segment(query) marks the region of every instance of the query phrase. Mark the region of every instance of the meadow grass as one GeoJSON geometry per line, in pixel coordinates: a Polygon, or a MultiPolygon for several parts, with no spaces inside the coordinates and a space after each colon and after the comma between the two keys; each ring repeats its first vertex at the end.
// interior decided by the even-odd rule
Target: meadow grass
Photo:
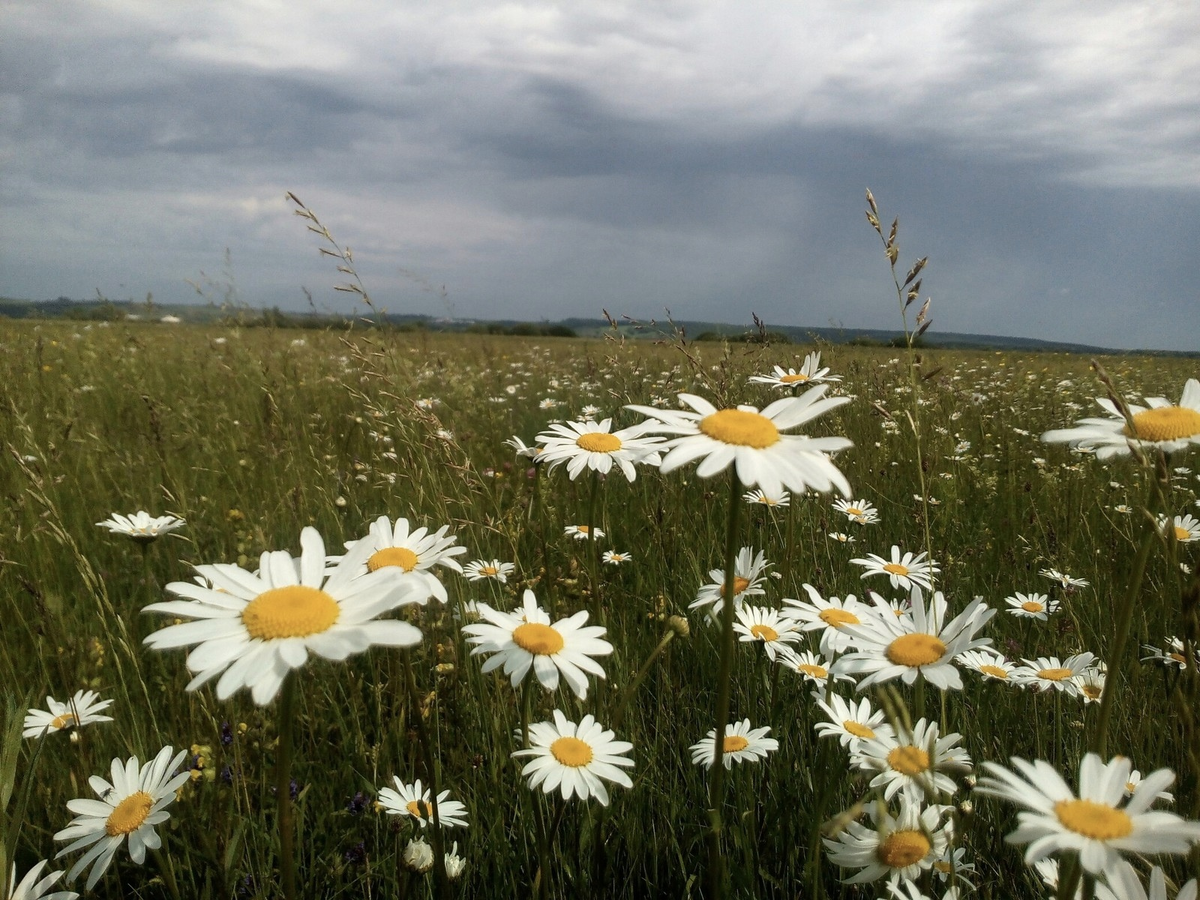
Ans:
{"type": "MultiPolygon", "coordinates": [[[[515,562],[509,583],[471,582],[442,569],[450,600],[403,612],[425,635],[412,654],[419,704],[409,702],[400,652],[377,648],[339,664],[315,659],[299,671],[294,754],[299,875],[304,897],[432,897],[433,883],[399,864],[413,827],[360,802],[392,779],[430,778],[416,739],[418,714],[433,738],[438,783],[469,809],[470,827],[444,832],[469,863],[454,897],[529,896],[539,863],[534,814],[561,820],[545,882],[551,896],[700,896],[705,862],[707,780],[686,749],[712,728],[719,630],[687,607],[710,570],[724,565],[727,480],[641,468],[636,482],[612,475],[597,491],[603,548],[631,552],[630,564],[599,567],[600,602],[590,578],[589,543],[564,538],[563,527],[588,521],[591,482],[533,468],[504,444],[514,434],[529,442],[553,420],[575,420],[589,403],[624,427],[639,420],[624,404],[675,405],[678,391],[762,407],[777,394],[746,377],[798,362],[796,346],[663,346],[640,342],[161,326],[0,323],[4,517],[0,522],[0,594],[5,624],[0,669],[10,704],[37,706],[88,687],[113,700],[112,721],[22,744],[14,796],[30,795],[16,856],[21,871],[52,853],[71,798],[90,796],[86,781],[117,757],[151,758],[165,744],[189,750],[194,776],[170,810],[161,862],[138,867],[121,851],[98,896],[168,897],[167,877],[189,898],[276,897],[275,706],[256,707],[244,691],[220,702],[209,686],[188,694],[183,651],[150,652],[141,641],[169,620],[140,611],[199,563],[232,562],[253,570],[263,550],[297,549],[301,528],[315,526],[333,553],[382,514],[452,531],[475,558],[515,562]],[[532,691],[532,720],[592,715],[633,744],[633,789],[613,788],[611,807],[531,794],[511,756],[522,698],[499,673],[483,675],[460,630],[468,600],[511,610],[529,587],[556,618],[587,608],[615,647],[583,702],[567,691],[532,691]],[[146,546],[96,527],[113,512],[180,515],[187,527],[146,546]],[[687,620],[622,708],[631,679],[672,628],[687,620]]],[[[953,612],[978,594],[1000,610],[985,632],[1010,659],[1090,651],[1106,660],[1117,599],[1128,585],[1150,476],[1129,460],[1106,464],[1037,439],[1090,413],[1102,389],[1082,356],[921,350],[923,370],[941,373],[920,383],[921,457],[905,418],[914,390],[905,360],[892,349],[824,348],[851,402],[819,420],[812,433],[848,436],[855,446],[836,457],[855,493],[880,509],[881,524],[857,526],[831,508],[831,496],[793,497],[791,509],[743,508],[739,544],[764,550],[777,574],[757,601],[774,607],[812,583],[823,596],[891,592],[848,560],[897,545],[931,549],[953,612]],[[1008,616],[1003,599],[1017,591],[1049,593],[1063,608],[1045,624],[1008,616]],[[1050,567],[1090,580],[1092,586],[1065,593],[1037,573],[1050,567]]],[[[776,673],[757,644],[737,644],[730,717],[770,726],[780,748],[762,763],[734,766],[727,779],[722,853],[735,896],[881,897],[882,886],[845,886],[821,846],[822,828],[867,795],[867,777],[850,769],[846,751],[813,731],[822,715],[798,676],[776,673]]],[[[1096,704],[1006,686],[963,672],[965,690],[926,696],[926,713],[958,733],[975,763],[1018,756],[1048,760],[1072,780],[1097,716],[1096,704]]],[[[1196,819],[1200,794],[1181,719],[1179,674],[1137,661],[1125,666],[1107,746],[1143,770],[1174,768],[1177,811],[1196,819]]],[[[962,778],[960,830],[979,898],[1041,895],[1045,890],[1003,838],[1013,827],[1013,809],[972,793],[962,778]]],[[[1195,564],[1194,545],[1153,545],[1125,658],[1184,630],[1180,613],[1198,589],[1177,563],[1195,564]]],[[[1128,397],[1177,395],[1194,361],[1114,356],[1103,364],[1128,397]]],[[[1196,503],[1196,474],[1170,471],[1169,512],[1182,515],[1196,503]]],[[[912,709],[912,690],[882,692],[912,709]]]]}

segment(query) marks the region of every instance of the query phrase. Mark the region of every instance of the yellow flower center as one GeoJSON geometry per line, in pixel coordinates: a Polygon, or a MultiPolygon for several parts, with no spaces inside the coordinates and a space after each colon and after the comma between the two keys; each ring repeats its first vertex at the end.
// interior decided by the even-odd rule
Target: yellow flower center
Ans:
{"type": "Polygon", "coordinates": [[[243,623],[252,638],[266,640],[308,636],[325,632],[337,621],[341,610],[338,604],[328,593],[302,584],[267,590],[260,594],[243,609],[241,615],[243,623]]]}
{"type": "Polygon", "coordinates": [[[1182,666],[1185,664],[1185,658],[1182,653],[1172,652],[1168,654],[1169,658],[1182,666]]]}
{"type": "Polygon", "coordinates": [[[983,674],[1002,680],[1007,680],[1009,676],[1007,671],[1000,667],[988,664],[986,664],[979,667],[979,671],[983,674]]]}
{"type": "Polygon", "coordinates": [[[1038,613],[1044,611],[1045,608],[1043,604],[1033,601],[1026,601],[1021,604],[1021,608],[1025,611],[1031,613],[1038,613]]]}
{"type": "Polygon", "coordinates": [[[490,565],[485,565],[480,570],[483,575],[488,576],[494,576],[498,574],[499,570],[497,567],[490,565]]]}
{"type": "Polygon", "coordinates": [[[840,628],[846,625],[852,625],[861,624],[861,620],[855,615],[843,609],[833,608],[828,608],[820,612],[818,618],[827,625],[833,628],[840,628]]]}
{"type": "Polygon", "coordinates": [[[1085,684],[1081,686],[1081,690],[1085,697],[1090,700],[1095,701],[1100,699],[1102,693],[1102,689],[1100,686],[1093,684],[1085,684]]]}
{"type": "Polygon", "coordinates": [[[698,426],[700,432],[722,443],[738,446],[745,446],[757,449],[764,449],[777,443],[781,439],[778,430],[771,420],[757,413],[735,409],[723,409],[700,419],[698,426]]]}
{"type": "Polygon", "coordinates": [[[105,822],[105,832],[110,837],[126,835],[138,829],[148,816],[154,804],[153,798],[148,794],[142,791],[137,791],[124,799],[116,806],[105,822]]]}
{"type": "Polygon", "coordinates": [[[536,655],[552,655],[560,651],[564,646],[564,641],[561,635],[550,626],[538,623],[525,623],[513,630],[512,637],[514,643],[523,650],[536,655]]]}
{"type": "Polygon", "coordinates": [[[852,507],[846,507],[845,511],[846,515],[850,517],[855,517],[865,515],[860,508],[850,506],[852,507]]]}
{"type": "Polygon", "coordinates": [[[1128,836],[1133,830],[1133,824],[1130,816],[1121,810],[1097,802],[1080,799],[1058,801],[1054,807],[1055,813],[1062,825],[1068,829],[1091,839],[1103,841],[1119,839],[1128,836]]]}
{"type": "Polygon", "coordinates": [[[902,774],[912,776],[928,770],[930,766],[930,757],[926,751],[918,747],[909,745],[897,747],[888,753],[887,762],[892,769],[902,774]]]}
{"type": "Polygon", "coordinates": [[[1192,409],[1174,406],[1146,409],[1132,416],[1133,432],[1127,424],[1122,430],[1123,435],[1147,441],[1167,441],[1183,439],[1200,435],[1200,413],[1192,409]]]}
{"type": "Polygon", "coordinates": [[[406,807],[409,814],[418,819],[432,819],[432,807],[429,802],[422,800],[413,800],[408,803],[406,807]]]}
{"type": "Polygon", "coordinates": [[[584,525],[579,525],[575,527],[579,533],[586,534],[590,533],[590,526],[584,525]]]}
{"type": "Polygon", "coordinates": [[[576,440],[576,445],[585,451],[601,453],[612,453],[622,448],[622,441],[614,435],[602,432],[594,432],[580,435],[576,440]]]}
{"type": "MultiPolygon", "coordinates": [[[[735,576],[733,586],[735,595],[740,594],[749,588],[750,584],[750,580],[739,576],[735,576]]],[[[725,592],[725,584],[722,582],[720,589],[722,596],[725,592]]]]}
{"type": "Polygon", "coordinates": [[[575,737],[564,736],[557,739],[550,746],[551,753],[560,764],[574,768],[582,767],[587,765],[593,760],[593,750],[589,744],[575,737]]]}
{"type": "Polygon", "coordinates": [[[879,843],[876,856],[880,863],[890,868],[904,868],[920,862],[930,851],[932,846],[929,840],[922,832],[915,830],[894,831],[879,843]]]}
{"type": "Polygon", "coordinates": [[[854,720],[844,720],[842,724],[845,731],[855,737],[865,739],[874,739],[876,736],[876,732],[867,726],[854,720]]]}
{"type": "Polygon", "coordinates": [[[921,633],[914,633],[901,636],[890,643],[884,653],[893,664],[914,668],[935,663],[945,654],[947,647],[941,640],[932,635],[921,633]]]}
{"type": "Polygon", "coordinates": [[[1179,526],[1174,526],[1174,532],[1176,540],[1180,542],[1190,542],[1192,538],[1192,534],[1190,530],[1179,526]]]}
{"type": "Polygon", "coordinates": [[[400,547],[390,547],[379,550],[370,557],[367,562],[368,571],[373,572],[385,567],[398,567],[409,573],[418,565],[418,556],[411,549],[400,547]]]}
{"type": "Polygon", "coordinates": [[[784,375],[779,378],[780,383],[789,384],[801,382],[805,382],[809,380],[809,376],[803,373],[793,373],[784,375]]]}
{"type": "Polygon", "coordinates": [[[61,729],[76,724],[76,719],[73,713],[68,712],[54,718],[50,723],[50,727],[54,729],[61,729]]]}
{"type": "Polygon", "coordinates": [[[892,575],[903,576],[907,576],[909,573],[909,568],[899,563],[888,563],[882,566],[882,570],[892,575]]]}
{"type": "Polygon", "coordinates": [[[751,635],[764,641],[769,642],[777,640],[779,636],[778,632],[769,626],[761,624],[756,624],[750,628],[751,635]]]}
{"type": "Polygon", "coordinates": [[[825,680],[828,676],[828,670],[820,665],[810,664],[798,664],[797,671],[816,679],[825,680]]]}
{"type": "Polygon", "coordinates": [[[1057,667],[1038,670],[1037,677],[1050,681],[1059,682],[1073,675],[1073,671],[1069,668],[1057,667]]]}
{"type": "Polygon", "coordinates": [[[749,742],[746,737],[739,735],[726,735],[723,740],[723,753],[730,753],[744,750],[749,746],[749,742]]]}
{"type": "Polygon", "coordinates": [[[946,860],[938,860],[933,863],[933,867],[940,873],[947,875],[951,874],[952,870],[952,866],[950,862],[946,860]]]}

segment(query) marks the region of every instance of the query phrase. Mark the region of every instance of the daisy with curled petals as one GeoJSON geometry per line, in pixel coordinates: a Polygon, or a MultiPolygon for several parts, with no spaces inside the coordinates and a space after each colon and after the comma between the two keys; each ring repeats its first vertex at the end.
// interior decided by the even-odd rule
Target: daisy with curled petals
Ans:
{"type": "Polygon", "coordinates": [[[644,427],[639,426],[613,431],[611,418],[600,422],[588,421],[549,425],[549,431],[537,435],[537,442],[542,445],[538,460],[552,470],[560,464],[566,463],[569,477],[573,481],[586,469],[606,476],[616,465],[629,482],[636,479],[635,464],[658,465],[661,460],[660,447],[666,440],[658,436],[646,436],[644,427]]]}
{"type": "Polygon", "coordinates": [[[632,781],[622,769],[634,767],[634,761],[626,756],[633,746],[630,742],[614,740],[614,731],[603,729],[589,713],[577,724],[569,721],[562,712],[555,709],[553,722],[534,723],[529,726],[529,747],[513,752],[513,757],[532,757],[522,768],[522,775],[528,776],[531,790],[541,786],[545,794],[560,789],[565,801],[576,795],[584,801],[593,795],[605,807],[609,802],[609,794],[604,782],[608,781],[626,788],[632,787],[632,781]]]}
{"type": "MultiPolygon", "coordinates": [[[[467,553],[467,548],[457,545],[457,537],[447,534],[449,526],[444,525],[432,534],[424,526],[410,531],[408,519],[401,518],[392,523],[388,516],[381,516],[371,524],[366,541],[370,543],[373,551],[365,561],[362,571],[376,571],[382,568],[393,568],[425,585],[427,596],[432,596],[444,603],[448,600],[446,589],[431,569],[435,566],[444,566],[462,574],[462,565],[453,557],[467,553]]],[[[357,541],[345,544],[347,549],[351,549],[357,541]]]]}
{"type": "Polygon", "coordinates": [[[842,652],[849,647],[849,641],[843,630],[847,626],[864,624],[862,616],[868,615],[871,611],[853,595],[847,595],[844,600],[835,597],[823,598],[812,585],[806,583],[801,586],[809,596],[807,601],[784,597],[784,615],[802,623],[802,631],[820,631],[820,649],[829,654],[842,652]]]}
{"type": "Polygon", "coordinates": [[[1097,398],[1097,402],[1110,418],[1084,418],[1075,427],[1049,431],[1042,435],[1042,441],[1050,443],[1065,442],[1077,449],[1094,450],[1098,459],[1105,460],[1117,455],[1130,455],[1132,446],[1140,446],[1143,450],[1156,449],[1164,453],[1172,453],[1200,444],[1200,381],[1189,379],[1185,385],[1179,405],[1172,405],[1165,397],[1145,398],[1145,406],[1129,404],[1131,421],[1127,421],[1115,404],[1109,398],[1097,398]]]}
{"type": "Polygon", "coordinates": [[[1048,617],[1059,609],[1059,602],[1048,599],[1047,595],[1035,593],[1027,594],[1018,592],[1013,596],[1007,597],[1005,602],[1009,607],[1009,613],[1019,618],[1031,618],[1043,621],[1048,621],[1048,617]]]}
{"type": "Polygon", "coordinates": [[[1130,759],[1116,756],[1105,765],[1096,753],[1088,753],[1080,764],[1078,797],[1071,790],[1061,776],[1048,762],[1038,760],[1031,762],[1015,757],[1010,760],[1015,772],[991,761],[983,764],[989,775],[979,781],[977,791],[1025,807],[1018,815],[1018,828],[1005,839],[1012,844],[1028,844],[1024,859],[1027,865],[1059,852],[1077,853],[1084,869],[1095,876],[1120,864],[1123,854],[1186,854],[1200,838],[1200,823],[1186,821],[1173,813],[1149,809],[1160,791],[1174,783],[1174,773],[1168,769],[1156,770],[1141,781],[1131,798],[1125,803],[1125,787],[1131,771],[1130,759]]]}
{"type": "Polygon", "coordinates": [[[844,544],[853,543],[857,540],[852,536],[842,532],[829,532],[828,537],[836,542],[844,544]]]}
{"type": "Polygon", "coordinates": [[[1160,516],[1158,520],[1159,531],[1166,536],[1173,535],[1177,543],[1189,543],[1200,541],[1200,522],[1190,514],[1182,516],[1174,516],[1172,520],[1165,516],[1160,516]]]}
{"type": "Polygon", "coordinates": [[[358,541],[332,570],[327,570],[324,541],[315,529],[307,526],[301,533],[302,554],[298,560],[286,551],[263,552],[257,575],[231,564],[200,565],[194,568],[212,587],[189,582],[168,583],[166,591],[186,599],[150,604],[144,610],[195,619],[161,629],[144,639],[149,647],[160,650],[196,645],[187,656],[186,667],[196,675],[187,686],[189,692],[218,677],[215,694],[224,701],[241,687],[250,688],[254,702],[261,706],[273,701],[289,672],[304,665],[311,653],[338,662],[373,645],[410,648],[421,641],[421,632],[410,623],[376,618],[400,606],[425,600],[424,588],[414,581],[401,578],[391,566],[359,575],[374,550],[370,541],[358,541]]]}
{"type": "MultiPolygon", "coordinates": [[[[388,815],[410,816],[423,828],[434,819],[434,809],[429,788],[422,789],[422,783],[420,779],[411,784],[406,784],[397,776],[393,776],[394,788],[381,788],[378,794],[378,803],[388,815]]],[[[437,822],[443,827],[467,827],[467,809],[461,802],[449,799],[449,789],[437,793],[437,822]]]]}
{"type": "Polygon", "coordinates": [[[848,482],[827,455],[850,447],[852,442],[842,437],[811,438],[807,436],[784,433],[850,401],[848,397],[824,398],[825,386],[819,386],[798,397],[781,398],[760,411],[750,405],[719,410],[697,395],[682,393],[678,397],[691,410],[665,410],[644,406],[626,407],[649,417],[644,429],[676,435],[663,446],[668,449],[659,469],[665,474],[700,458],[696,475],[706,479],[734,464],[739,482],[746,487],[757,487],[774,496],[786,489],[799,494],[811,489],[824,492],[836,489],[845,496],[851,493],[848,482]]]}
{"type": "MultiPolygon", "coordinates": [[[[1130,798],[1136,791],[1138,786],[1142,780],[1142,776],[1140,770],[1133,769],[1130,773],[1127,781],[1125,785],[1125,797],[1130,798]]],[[[1155,799],[1168,803],[1173,803],[1175,799],[1173,793],[1166,791],[1160,791],[1157,795],[1155,799]]]]}
{"type": "Polygon", "coordinates": [[[576,540],[581,541],[586,541],[593,538],[597,540],[606,536],[606,533],[600,528],[587,525],[572,525],[564,527],[564,535],[572,537],[576,540]]]}
{"type": "Polygon", "coordinates": [[[542,448],[535,446],[527,446],[519,436],[514,436],[503,443],[513,448],[517,457],[530,459],[534,462],[541,462],[540,456],[542,448]]]}
{"type": "Polygon", "coordinates": [[[846,631],[856,651],[840,658],[833,666],[834,673],[869,674],[858,685],[858,690],[899,677],[907,684],[913,684],[919,675],[939,689],[962,689],[962,680],[952,661],[961,653],[990,645],[990,638],[979,638],[975,635],[995,613],[977,596],[958,616],[947,622],[948,603],[941,592],[935,592],[926,606],[919,588],[913,588],[910,617],[896,615],[890,606],[877,595],[873,595],[876,611],[862,626],[847,626],[846,631]]]}
{"type": "Polygon", "coordinates": [[[586,698],[588,686],[586,672],[600,678],[605,678],[604,670],[592,657],[612,654],[613,646],[601,637],[605,634],[604,626],[585,626],[589,613],[584,610],[551,625],[549,615],[536,604],[533,592],[527,589],[524,593],[524,616],[497,611],[485,606],[479,608],[484,622],[463,626],[462,631],[469,636],[467,641],[475,646],[471,654],[494,654],[482,665],[482,672],[487,673],[502,666],[504,674],[510,676],[512,687],[517,687],[532,667],[536,679],[550,692],[558,687],[560,676],[580,699],[586,698]]]}
{"type": "Polygon", "coordinates": [[[112,717],[99,714],[112,705],[112,700],[99,701],[97,691],[76,691],[72,699],[64,703],[47,696],[48,711],[30,710],[24,719],[22,737],[27,738],[38,737],[71,728],[77,728],[91,723],[112,721],[112,717]]]}
{"type": "Polygon", "coordinates": [[[870,783],[871,788],[883,787],[885,799],[890,801],[901,790],[914,803],[933,801],[941,795],[950,796],[956,792],[957,784],[947,772],[969,773],[972,760],[965,750],[958,746],[962,735],[955,733],[940,736],[938,724],[922,718],[914,725],[911,733],[903,733],[861,740],[852,752],[851,763],[858,769],[878,773],[870,783]]]}
{"type": "Polygon", "coordinates": [[[794,388],[825,382],[836,382],[841,380],[841,376],[829,375],[830,369],[820,367],[820,351],[807,354],[799,371],[792,368],[785,369],[776,365],[771,375],[751,375],[748,381],[752,383],[761,383],[784,388],[794,388]]]}
{"type": "Polygon", "coordinates": [[[872,711],[870,703],[866,698],[856,702],[831,693],[817,703],[830,721],[817,723],[815,729],[820,737],[836,737],[842,746],[854,751],[862,740],[871,740],[894,734],[894,729],[886,720],[886,715],[882,710],[872,711]]]}
{"type": "Polygon", "coordinates": [[[48,860],[43,860],[34,865],[18,883],[16,865],[12,867],[9,881],[10,891],[6,896],[6,900],[75,900],[80,896],[76,892],[67,890],[48,893],[46,892],[57,883],[64,873],[63,871],[51,872],[42,879],[41,874],[48,864],[48,860]]]}
{"type": "Polygon", "coordinates": [[[880,521],[876,507],[864,500],[850,500],[838,499],[832,505],[835,510],[845,515],[849,521],[859,525],[876,524],[880,521]]]}
{"type": "MultiPolygon", "coordinates": [[[[771,731],[769,727],[752,728],[749,719],[745,719],[740,722],[730,724],[726,727],[722,747],[722,758],[725,769],[731,768],[733,762],[764,760],[768,754],[778,749],[778,740],[765,736],[771,731]]],[[[693,763],[711,768],[716,755],[715,738],[717,729],[710,729],[706,737],[690,747],[693,763]]]]}
{"type": "MultiPolygon", "coordinates": [[[[1097,883],[1095,893],[1096,900],[1169,900],[1165,874],[1162,868],[1156,866],[1152,867],[1148,881],[1149,891],[1143,888],[1136,870],[1125,861],[1106,872],[1107,883],[1097,883]]],[[[1197,900],[1197,880],[1193,878],[1181,886],[1174,896],[1174,900],[1197,900]]]]}
{"type": "Polygon", "coordinates": [[[795,643],[801,639],[802,634],[796,621],[782,617],[779,611],[773,609],[752,606],[747,604],[736,610],[737,620],[734,624],[734,631],[740,634],[740,642],[761,642],[769,659],[775,662],[777,650],[786,649],[786,645],[795,643]]]}
{"type": "Polygon", "coordinates": [[[891,549],[891,561],[875,554],[868,554],[867,558],[852,558],[851,563],[863,566],[866,570],[861,577],[865,579],[873,575],[887,575],[893,588],[909,590],[914,584],[927,590],[932,589],[932,580],[941,570],[933,560],[926,562],[926,555],[924,551],[915,555],[910,552],[905,552],[902,558],[899,546],[893,545],[891,549]]]}
{"type": "Polygon", "coordinates": [[[805,680],[812,683],[815,690],[814,696],[819,699],[824,697],[830,678],[836,681],[854,681],[850,675],[831,673],[832,662],[822,658],[810,651],[797,651],[791,648],[784,648],[780,654],[778,664],[789,670],[796,672],[805,680]]]}
{"type": "Polygon", "coordinates": [[[961,666],[973,670],[982,676],[986,680],[994,680],[1001,681],[1011,684],[1019,684],[1012,676],[1017,667],[1002,655],[989,650],[977,650],[963,652],[956,659],[956,663],[961,666]]]}
{"type": "MultiPolygon", "coordinates": [[[[1187,661],[1184,642],[1175,635],[1168,639],[1167,647],[1161,649],[1149,644],[1143,645],[1142,649],[1150,655],[1141,658],[1143,662],[1150,661],[1160,662],[1169,667],[1185,668],[1187,661]]],[[[1193,666],[1200,669],[1200,648],[1193,646],[1193,666]]]]}
{"type": "Polygon", "coordinates": [[[1076,680],[1094,663],[1095,657],[1091,652],[1080,653],[1060,661],[1058,657],[1040,657],[1035,660],[1023,659],[1024,665],[1016,669],[1013,674],[1014,680],[1040,691],[1054,690],[1064,692],[1070,696],[1079,696],[1080,690],[1076,680]]]}
{"type": "Polygon", "coordinates": [[[1085,704],[1101,702],[1106,684],[1107,669],[1102,662],[1095,665],[1090,666],[1074,679],[1081,698],[1085,704]]]}
{"type": "Polygon", "coordinates": [[[781,508],[790,506],[790,494],[785,491],[777,495],[771,495],[760,489],[757,489],[743,494],[743,500],[747,503],[753,505],[760,505],[772,508],[781,508]]]}
{"type": "Polygon", "coordinates": [[[836,839],[824,839],[830,861],[843,868],[858,868],[859,872],[843,881],[853,884],[872,882],[886,877],[892,883],[915,880],[941,857],[949,843],[949,829],[940,822],[946,807],[935,805],[923,807],[902,797],[898,814],[894,816],[881,804],[870,804],[868,811],[873,821],[873,828],[852,820],[836,839]]]}
{"type": "Polygon", "coordinates": [[[1056,582],[1065,590],[1069,591],[1077,588],[1089,586],[1090,582],[1085,579],[1075,577],[1052,568],[1039,571],[1042,576],[1056,582]]]}
{"type": "Polygon", "coordinates": [[[508,576],[515,573],[515,564],[492,559],[494,560],[478,560],[468,563],[464,568],[464,575],[469,581],[494,580],[502,584],[507,583],[508,576]]]}
{"type": "Polygon", "coordinates": [[[174,774],[186,756],[185,750],[177,753],[169,746],[162,749],[153,760],[141,765],[135,756],[124,762],[115,758],[111,765],[111,783],[98,776],[89,777],[89,785],[100,799],[75,799],[67,803],[68,809],[76,815],[68,826],[54,835],[54,840],[71,842],[57,853],[56,859],[86,847],[90,848],[74,864],[66,876],[71,881],[86,868],[92,867],[85,888],[90,891],[110,865],[116,852],[127,839],[130,858],[138,865],[143,864],[147,849],[156,850],[161,846],[161,839],[154,827],[171,818],[166,809],[175,799],[175,791],[190,779],[189,771],[174,774]]]}
{"type": "MultiPolygon", "coordinates": [[[[763,595],[765,591],[761,586],[764,579],[764,571],[771,566],[762,551],[755,553],[751,547],[742,547],[736,557],[734,570],[733,599],[735,609],[740,608],[745,597],[763,595]]],[[[725,591],[724,578],[725,572],[721,569],[714,569],[709,572],[710,582],[701,587],[689,608],[694,609],[711,605],[714,615],[724,599],[725,591]]]]}
{"type": "Polygon", "coordinates": [[[128,516],[114,513],[109,519],[96,523],[98,527],[108,528],[111,533],[125,535],[140,543],[149,543],[161,536],[178,530],[186,524],[183,519],[169,515],[153,517],[143,510],[128,516]]]}

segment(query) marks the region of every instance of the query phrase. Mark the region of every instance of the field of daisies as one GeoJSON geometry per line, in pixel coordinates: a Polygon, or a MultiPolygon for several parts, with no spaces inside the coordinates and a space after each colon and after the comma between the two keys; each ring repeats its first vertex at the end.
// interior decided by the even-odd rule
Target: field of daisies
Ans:
{"type": "Polygon", "coordinates": [[[1200,862],[1197,509],[1200,390],[1194,360],[985,353],[578,340],[106,324],[9,322],[0,326],[4,512],[0,524],[1,675],[6,705],[0,757],[4,898],[813,897],[912,900],[978,897],[1195,898],[1200,862]]]}

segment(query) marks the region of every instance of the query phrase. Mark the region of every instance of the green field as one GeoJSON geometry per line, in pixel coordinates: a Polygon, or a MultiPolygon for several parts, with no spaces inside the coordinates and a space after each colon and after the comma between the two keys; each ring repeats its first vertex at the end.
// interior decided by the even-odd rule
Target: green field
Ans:
{"type": "MultiPolygon", "coordinates": [[[[436,897],[433,875],[410,874],[400,862],[416,820],[380,813],[371,801],[394,777],[430,783],[417,725],[429,732],[438,786],[467,807],[469,827],[443,830],[468,865],[450,889],[454,897],[531,897],[541,858],[551,861],[537,886],[558,897],[704,896],[709,773],[688,752],[715,724],[721,629],[688,604],[725,558],[729,473],[701,480],[692,464],[665,475],[642,465],[634,482],[536,469],[504,442],[515,435],[530,445],[552,420],[578,420],[588,404],[622,428],[641,421],[625,404],[675,406],[682,390],[724,405],[766,406],[779,392],[746,380],[777,365],[798,367],[806,349],[790,346],[677,345],[479,336],[0,321],[4,512],[0,525],[1,673],[12,716],[89,687],[111,701],[111,721],[17,743],[9,818],[27,801],[15,854],[20,872],[55,853],[71,799],[95,796],[86,783],[116,757],[150,759],[165,745],[186,750],[195,773],[158,827],[164,848],[137,867],[120,848],[95,897],[280,897],[275,793],[279,700],[259,708],[245,689],[219,701],[211,684],[189,693],[184,650],[153,651],[141,642],[173,619],[141,610],[202,564],[234,563],[254,571],[264,550],[300,551],[301,529],[313,525],[334,554],[382,515],[453,533],[474,559],[516,563],[507,585],[437,569],[450,599],[396,612],[423,632],[410,654],[418,703],[405,688],[404,652],[379,646],[338,663],[313,657],[297,671],[292,776],[296,783],[296,867],[303,897],[436,897]],[[514,690],[500,672],[484,674],[462,631],[469,600],[511,611],[529,587],[555,620],[586,609],[614,647],[583,701],[566,688],[514,690]],[[610,785],[611,805],[530,791],[512,752],[520,746],[524,695],[532,722],[590,714],[633,745],[632,789],[610,785]],[[185,518],[185,528],[145,546],[96,526],[104,518],[141,510],[185,518]],[[634,676],[672,628],[671,616],[685,617],[691,633],[674,637],[631,692],[634,676]],[[606,536],[594,544],[563,536],[593,511],[606,536]],[[598,565],[593,553],[612,549],[633,555],[623,566],[598,565]]],[[[999,611],[983,631],[1009,660],[1090,652],[1108,663],[1115,697],[1107,747],[1142,771],[1175,770],[1174,812],[1199,819],[1195,673],[1139,660],[1142,646],[1181,636],[1200,589],[1179,565],[1196,566],[1196,543],[1152,542],[1123,658],[1112,659],[1115,615],[1132,577],[1154,478],[1127,456],[1105,463],[1038,438],[1092,414],[1104,389],[1084,356],[925,351],[914,383],[905,350],[837,347],[823,352],[851,402],[816,420],[804,433],[853,441],[835,460],[858,497],[878,507],[880,523],[857,526],[830,506],[837,495],[794,496],[788,508],[741,505],[736,545],[762,550],[773,566],[757,604],[777,608],[811,584],[824,596],[904,595],[849,560],[890,549],[931,550],[952,615],[978,595],[999,611]],[[1046,622],[1009,616],[1004,599],[1016,593],[1044,592],[1063,606],[1046,622]],[[1068,593],[1038,573],[1051,567],[1091,583],[1068,593]]],[[[769,662],[760,642],[735,645],[730,720],[769,726],[780,747],[762,762],[734,764],[727,776],[720,848],[733,896],[886,898],[886,884],[847,885],[822,846],[844,811],[875,796],[840,744],[814,732],[824,718],[803,678],[769,662]]],[[[888,697],[958,733],[973,762],[1046,759],[1071,783],[1097,724],[1098,704],[986,680],[964,669],[962,691],[865,690],[873,705],[888,697]]],[[[1041,897],[1049,892],[1004,838],[1015,826],[1014,806],[972,792],[966,772],[958,772],[956,834],[978,898],[1041,897]]],[[[1101,361],[1128,399],[1162,395],[1176,404],[1194,360],[1122,357],[1101,361]]],[[[1198,513],[1194,456],[1171,458],[1164,513],[1198,513]]],[[[1200,875],[1196,854],[1158,860],[1174,878],[1200,875]]],[[[926,874],[927,896],[940,898],[946,888],[926,874]]]]}

